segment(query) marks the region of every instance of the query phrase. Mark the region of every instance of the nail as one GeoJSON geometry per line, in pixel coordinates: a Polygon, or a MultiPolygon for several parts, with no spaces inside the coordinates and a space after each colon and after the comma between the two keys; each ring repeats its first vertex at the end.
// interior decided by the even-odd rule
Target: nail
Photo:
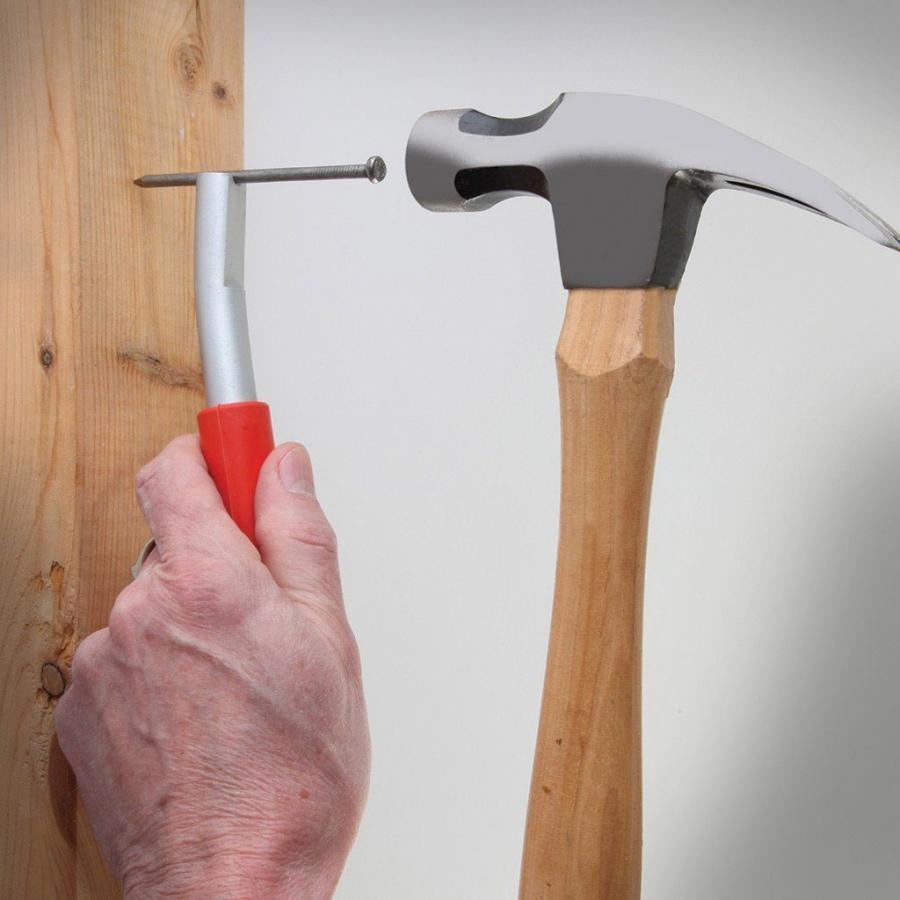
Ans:
{"type": "Polygon", "coordinates": [[[288,492],[296,494],[314,494],[314,487],[309,459],[305,451],[299,447],[295,447],[283,456],[279,463],[278,471],[283,486],[288,492]]]}

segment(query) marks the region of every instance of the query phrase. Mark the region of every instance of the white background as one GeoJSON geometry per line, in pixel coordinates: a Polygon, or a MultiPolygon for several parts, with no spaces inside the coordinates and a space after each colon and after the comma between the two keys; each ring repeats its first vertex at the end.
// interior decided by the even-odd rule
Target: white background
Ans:
{"type": "MultiPolygon", "coordinates": [[[[304,440],[313,454],[320,495],[340,537],[346,599],[362,651],[374,746],[372,788],[365,819],[338,894],[342,899],[475,900],[514,897],[543,672],[555,559],[559,454],[554,349],[564,307],[549,207],[542,200],[518,199],[478,215],[434,215],[418,208],[407,189],[402,167],[406,136],[417,115],[431,108],[470,106],[510,117],[538,111],[564,89],[655,95],[697,109],[812,165],[900,225],[900,6],[894,2],[494,2],[445,4],[334,0],[327,4],[248,0],[246,26],[246,163],[250,166],[352,162],[380,152],[390,167],[388,180],[250,188],[247,287],[260,396],[272,405],[278,439],[304,440]]],[[[664,419],[654,491],[646,583],[645,688],[645,900],[896,900],[900,884],[900,257],[830,222],[768,200],[722,191],[706,207],[676,308],[676,375],[664,419]]]]}

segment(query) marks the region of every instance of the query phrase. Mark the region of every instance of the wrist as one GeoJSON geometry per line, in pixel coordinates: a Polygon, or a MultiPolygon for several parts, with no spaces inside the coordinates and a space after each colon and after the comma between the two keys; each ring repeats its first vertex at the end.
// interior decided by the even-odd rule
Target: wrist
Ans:
{"type": "Polygon", "coordinates": [[[160,900],[177,897],[181,900],[198,900],[208,898],[219,900],[264,900],[326,900],[331,897],[341,869],[322,862],[314,866],[304,864],[302,850],[298,855],[301,859],[289,860],[274,854],[249,853],[243,848],[235,851],[216,850],[201,854],[192,853],[181,859],[174,857],[159,865],[132,865],[123,872],[123,900],[160,900]]]}

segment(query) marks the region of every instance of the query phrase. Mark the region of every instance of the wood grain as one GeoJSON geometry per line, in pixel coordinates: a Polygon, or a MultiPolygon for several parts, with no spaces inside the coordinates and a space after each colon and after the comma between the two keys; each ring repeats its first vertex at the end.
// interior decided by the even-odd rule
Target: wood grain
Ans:
{"type": "Polygon", "coordinates": [[[539,729],[530,796],[520,890],[522,900],[637,900],[640,895],[641,861],[641,663],[642,605],[647,526],[653,469],[663,407],[674,369],[673,332],[674,290],[572,290],[557,351],[562,427],[562,499],[556,588],[539,729]]]}
{"type": "Polygon", "coordinates": [[[65,686],[77,640],[105,624],[111,606],[147,533],[132,496],[133,473],[175,434],[195,430],[194,415],[203,403],[191,290],[192,190],[141,191],[131,179],[147,172],[241,167],[242,161],[242,56],[243,10],[239,0],[4,0],[0,4],[0,147],[0,331],[4,338],[0,408],[4,466],[0,492],[0,898],[106,898],[118,893],[93,844],[70,772],[53,738],[52,713],[59,690],[65,686]]]}

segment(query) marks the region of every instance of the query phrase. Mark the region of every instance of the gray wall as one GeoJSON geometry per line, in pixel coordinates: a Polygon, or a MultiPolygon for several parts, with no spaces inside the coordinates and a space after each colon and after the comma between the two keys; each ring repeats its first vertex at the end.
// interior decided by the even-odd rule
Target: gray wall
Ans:
{"type": "MultiPolygon", "coordinates": [[[[361,645],[374,741],[373,780],[368,810],[338,897],[426,900],[494,900],[515,894],[552,592],[556,537],[559,448],[553,351],[564,309],[549,209],[541,200],[515,200],[478,216],[436,216],[415,206],[401,170],[406,135],[417,115],[429,108],[473,105],[503,116],[536,112],[565,88],[655,95],[698,109],[813,165],[900,225],[899,7],[894,0],[771,2],[458,2],[452,5],[336,0],[326,4],[247,0],[246,163],[252,166],[353,161],[381,152],[390,166],[387,182],[253,187],[249,202],[247,283],[260,395],[272,404],[278,439],[302,439],[312,450],[322,500],[339,534],[347,605],[361,645]]],[[[650,900],[894,900],[900,891],[900,258],[825,220],[746,194],[722,192],[708,203],[676,308],[677,369],[662,432],[654,493],[646,589],[645,694],[645,899],[650,900]]]]}

